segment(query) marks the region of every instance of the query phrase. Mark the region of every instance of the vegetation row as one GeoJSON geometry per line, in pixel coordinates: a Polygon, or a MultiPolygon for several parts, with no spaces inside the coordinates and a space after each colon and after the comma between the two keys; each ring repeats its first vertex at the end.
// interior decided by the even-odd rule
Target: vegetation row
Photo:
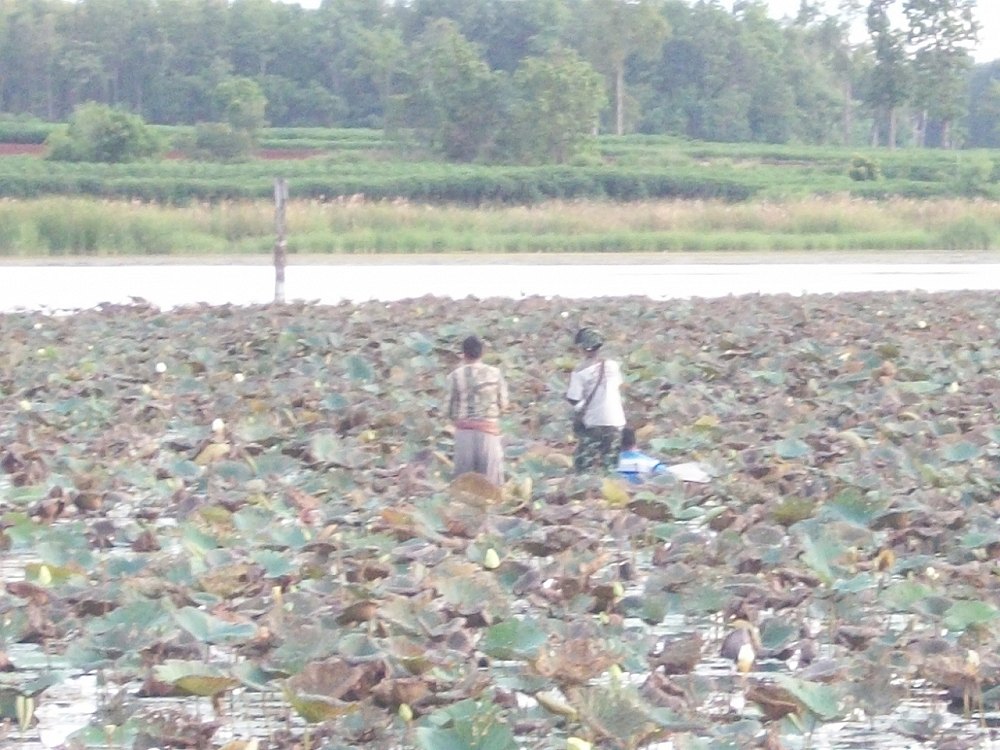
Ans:
{"type": "MultiPolygon", "coordinates": [[[[439,206],[401,201],[293,201],[287,205],[288,250],[294,254],[473,252],[648,252],[729,250],[990,249],[1000,236],[1000,203],[983,201],[923,200],[864,201],[843,197],[826,200],[734,203],[723,201],[638,201],[626,204],[603,201],[552,201],[532,206],[494,206],[487,209],[456,205],[439,206]]],[[[205,202],[173,207],[124,201],[101,201],[84,198],[51,198],[0,203],[0,255],[10,257],[88,255],[251,254],[270,253],[274,240],[274,206],[269,200],[205,202]]]]}

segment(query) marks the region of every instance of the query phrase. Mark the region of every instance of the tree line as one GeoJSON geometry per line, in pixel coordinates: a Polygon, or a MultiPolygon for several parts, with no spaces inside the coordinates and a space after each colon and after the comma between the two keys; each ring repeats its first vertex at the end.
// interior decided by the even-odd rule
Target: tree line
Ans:
{"type": "Polygon", "coordinates": [[[771,19],[764,0],[738,0],[731,10],[715,0],[324,0],[316,10],[265,0],[7,0],[0,11],[0,112],[65,122],[86,102],[108,105],[155,124],[229,123],[242,132],[266,122],[274,126],[376,127],[395,137],[410,137],[454,161],[570,162],[596,133],[648,133],[714,141],[837,145],[1000,146],[1000,62],[975,66],[969,51],[980,34],[973,0],[843,0],[836,16],[824,13],[818,0],[802,0],[795,18],[771,19]]]}

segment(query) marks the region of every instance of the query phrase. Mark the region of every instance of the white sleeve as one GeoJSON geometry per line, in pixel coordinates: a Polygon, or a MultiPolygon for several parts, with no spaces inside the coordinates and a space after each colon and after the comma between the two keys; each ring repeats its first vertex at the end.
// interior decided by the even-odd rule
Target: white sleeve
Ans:
{"type": "Polygon", "coordinates": [[[582,387],[582,379],[578,371],[574,370],[571,374],[568,389],[566,393],[566,398],[573,401],[579,401],[583,398],[582,387]]]}

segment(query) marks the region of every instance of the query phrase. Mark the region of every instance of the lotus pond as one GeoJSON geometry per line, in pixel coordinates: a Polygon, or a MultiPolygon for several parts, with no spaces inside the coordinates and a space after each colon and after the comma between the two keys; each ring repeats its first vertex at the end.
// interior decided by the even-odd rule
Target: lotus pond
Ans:
{"type": "Polygon", "coordinates": [[[239,307],[105,306],[58,317],[37,313],[0,314],[0,744],[6,747],[299,749],[356,747],[497,750],[561,748],[972,748],[993,743],[1000,701],[998,578],[1000,490],[1000,307],[992,292],[741,296],[656,302],[645,299],[412,299],[389,303],[239,307]],[[572,365],[571,334],[582,323],[599,326],[626,373],[626,409],[645,447],[671,461],[700,461],[717,475],[708,485],[687,485],[665,478],[640,486],[570,473],[572,442],[563,393],[572,365]],[[444,381],[468,332],[478,332],[509,380],[513,408],[505,420],[509,483],[500,493],[468,477],[450,481],[450,430],[442,411],[444,381]]]}

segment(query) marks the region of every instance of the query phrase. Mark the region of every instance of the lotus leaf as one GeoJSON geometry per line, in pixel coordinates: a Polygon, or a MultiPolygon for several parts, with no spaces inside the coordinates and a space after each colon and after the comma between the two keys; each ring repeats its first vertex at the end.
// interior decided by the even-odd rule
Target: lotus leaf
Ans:
{"type": "Polygon", "coordinates": [[[294,474],[300,467],[299,462],[290,456],[272,450],[247,459],[257,478],[266,478],[276,476],[285,476],[294,474]]]}
{"type": "Polygon", "coordinates": [[[375,374],[371,364],[364,358],[358,355],[349,355],[344,362],[348,377],[355,381],[370,382],[374,380],[375,374]]]}
{"type": "Polygon", "coordinates": [[[513,619],[490,626],[484,633],[479,646],[484,653],[498,659],[512,659],[529,660],[535,658],[548,639],[546,631],[537,623],[527,620],[513,619]]]}
{"type": "Polygon", "coordinates": [[[355,701],[346,701],[342,699],[357,688],[364,676],[364,671],[357,667],[352,667],[342,660],[330,660],[322,662],[313,662],[308,665],[298,674],[286,680],[284,686],[284,694],[287,701],[307,722],[321,722],[345,716],[358,710],[361,706],[355,701]]]}
{"type": "Polygon", "coordinates": [[[520,746],[509,727],[501,718],[495,707],[490,704],[467,700],[455,704],[448,708],[431,715],[429,725],[418,727],[416,731],[417,746],[423,750],[515,750],[520,746]]]}
{"type": "Polygon", "coordinates": [[[175,686],[182,691],[189,694],[198,696],[213,697],[221,694],[239,685],[239,681],[230,675],[224,674],[219,670],[202,662],[197,662],[178,660],[169,660],[153,668],[156,679],[175,686]]]}
{"type": "MultiPolygon", "coordinates": [[[[145,678],[144,666],[191,659],[262,691],[313,663],[339,659],[364,673],[351,691],[324,700],[327,711],[358,711],[302,736],[301,724],[268,725],[268,744],[415,745],[418,729],[440,730],[425,742],[461,740],[459,724],[476,716],[511,727],[519,746],[561,742],[551,729],[561,719],[517,696],[562,689],[573,710],[612,662],[648,679],[650,646],[666,636],[699,632],[705,654],[716,652],[730,618],[746,617],[762,630],[759,671],[788,676],[787,654],[825,655],[800,677],[849,694],[869,714],[890,717],[923,701],[912,682],[939,652],[965,663],[955,641],[976,643],[986,692],[995,681],[994,559],[1000,552],[996,523],[1000,351],[993,294],[760,296],[713,300],[589,299],[584,317],[575,304],[557,300],[420,300],[352,305],[172,310],[124,307],[59,316],[3,315],[4,400],[0,400],[0,545],[17,577],[26,564],[47,565],[48,586],[8,578],[0,606],[1,647],[18,675],[42,658],[108,674],[109,685],[145,678]],[[720,467],[710,484],[696,489],[655,481],[605,503],[601,477],[573,475],[563,391],[574,360],[564,350],[579,316],[600,327],[628,382],[628,416],[652,452],[720,467]],[[450,487],[451,434],[441,410],[445,376],[469,327],[491,331],[491,357],[505,369],[515,407],[503,422],[509,483],[505,494],[450,487]],[[200,467],[193,459],[212,442],[214,419],[223,420],[228,453],[200,467]],[[393,704],[420,701],[415,719],[399,721],[393,704]],[[463,701],[490,689],[498,705],[463,701]],[[563,310],[570,336],[551,335],[563,310]],[[500,566],[487,572],[480,564],[490,548],[500,566]],[[528,634],[501,635],[512,622],[524,624],[528,634]]],[[[778,722],[742,743],[714,710],[730,682],[730,665],[706,658],[653,693],[667,708],[647,707],[653,733],[669,727],[677,748],[788,742],[778,722]],[[704,727],[673,720],[698,715],[704,727]]],[[[763,711],[795,715],[802,728],[835,715],[812,741],[833,747],[860,725],[835,714],[811,688],[749,681],[763,711]]],[[[143,743],[164,745],[164,736],[209,744],[209,724],[142,715],[143,743]]],[[[975,743],[988,732],[955,715],[955,730],[975,743]]],[[[583,726],[571,731],[611,746],[647,736],[603,738],[583,726]]],[[[134,727],[146,697],[116,707],[134,727]]],[[[907,745],[887,720],[878,722],[887,744],[907,745]]]]}
{"type": "Polygon", "coordinates": [[[192,607],[185,607],[175,612],[174,617],[178,624],[198,640],[204,643],[228,643],[245,641],[254,636],[257,630],[256,626],[250,622],[233,621],[212,615],[192,607]]]}
{"type": "Polygon", "coordinates": [[[251,558],[253,562],[260,566],[267,578],[275,579],[284,577],[293,574],[297,569],[294,563],[287,557],[273,550],[260,550],[252,553],[251,558]]]}
{"type": "Polygon", "coordinates": [[[580,722],[597,736],[625,747],[637,747],[645,744],[664,731],[664,727],[656,710],[645,702],[636,690],[630,686],[614,685],[578,688],[570,693],[571,703],[578,709],[580,722]]]}
{"type": "Polygon", "coordinates": [[[957,601],[945,611],[943,622],[944,626],[953,631],[963,631],[973,626],[982,625],[992,622],[1000,615],[1000,611],[994,606],[982,601],[957,601]]]}
{"type": "Polygon", "coordinates": [[[829,585],[843,575],[843,571],[836,562],[845,559],[846,548],[829,537],[824,537],[820,539],[816,539],[810,536],[805,536],[802,542],[803,552],[802,559],[820,578],[825,584],[829,585]]]}
{"type": "Polygon", "coordinates": [[[982,449],[976,444],[966,441],[961,441],[950,445],[946,447],[943,453],[944,458],[951,462],[967,462],[979,457],[982,453],[982,449]]]}
{"type": "Polygon", "coordinates": [[[775,446],[775,452],[781,459],[798,459],[810,455],[813,449],[803,440],[796,438],[787,438],[778,442],[775,446]]]}
{"type": "Polygon", "coordinates": [[[570,704],[565,697],[558,691],[551,690],[537,692],[534,697],[542,707],[551,713],[575,721],[578,717],[578,710],[570,704]]]}
{"type": "Polygon", "coordinates": [[[828,720],[836,718],[844,714],[839,702],[839,697],[836,690],[830,686],[798,679],[785,674],[775,674],[772,679],[780,686],[786,690],[807,709],[822,719],[828,720]]]}
{"type": "Polygon", "coordinates": [[[630,499],[630,496],[627,485],[622,481],[609,478],[602,479],[601,490],[602,496],[609,506],[614,507],[621,507],[627,505],[630,499]]]}

